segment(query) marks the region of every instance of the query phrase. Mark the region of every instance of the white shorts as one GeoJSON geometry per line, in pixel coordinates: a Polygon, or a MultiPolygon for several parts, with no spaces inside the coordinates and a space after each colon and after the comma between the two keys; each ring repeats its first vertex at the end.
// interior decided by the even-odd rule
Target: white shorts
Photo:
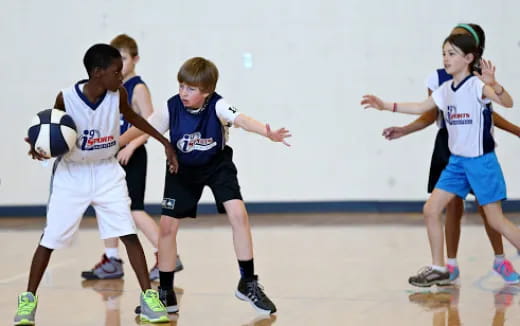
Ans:
{"type": "Polygon", "coordinates": [[[40,244],[46,248],[55,249],[65,247],[70,245],[79,228],[80,222],[88,206],[92,205],[95,210],[101,239],[104,239],[137,233],[130,209],[130,204],[124,171],[115,158],[93,162],[83,163],[56,161],[51,182],[51,191],[48,204],[46,226],[40,244]]]}

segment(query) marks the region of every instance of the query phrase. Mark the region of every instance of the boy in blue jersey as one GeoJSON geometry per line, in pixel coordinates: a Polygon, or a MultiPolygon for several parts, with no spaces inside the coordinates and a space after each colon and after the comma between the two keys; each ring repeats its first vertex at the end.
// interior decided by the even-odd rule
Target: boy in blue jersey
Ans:
{"type": "MultiPolygon", "coordinates": [[[[173,285],[177,245],[176,240],[180,219],[188,217],[196,218],[197,208],[204,186],[209,186],[214,194],[219,212],[227,214],[232,226],[234,246],[241,275],[235,295],[239,298],[250,302],[256,310],[262,313],[269,314],[276,312],[276,307],[263,291],[254,272],[253,251],[251,230],[246,209],[241,195],[237,177],[237,170],[232,160],[233,150],[226,144],[227,128],[232,125],[262,135],[276,142],[281,142],[289,146],[285,139],[291,136],[285,128],[273,131],[268,124],[263,124],[252,118],[238,112],[236,108],[228,104],[215,90],[218,77],[218,70],[212,62],[199,56],[188,60],[183,64],[178,73],[179,93],[168,100],[167,109],[155,112],[149,119],[150,123],[161,132],[169,131],[171,144],[175,147],[179,162],[179,171],[177,175],[166,174],[160,226],[159,252],[160,287],[159,294],[169,312],[178,311],[173,285]]],[[[141,133],[133,127],[121,140],[123,145],[141,133]]]]}
{"type": "MultiPolygon", "coordinates": [[[[159,226],[144,209],[144,199],[146,183],[147,155],[145,145],[136,139],[128,144],[118,152],[117,157],[126,174],[126,180],[131,203],[131,213],[137,227],[142,231],[153,247],[156,258],[156,262],[150,271],[150,280],[157,280],[159,276],[157,261],[157,252],[159,232],[159,226]]],[[[123,77],[123,85],[128,95],[128,102],[133,110],[142,117],[147,118],[153,113],[153,107],[149,89],[140,76],[136,74],[135,67],[139,60],[138,46],[135,40],[126,34],[119,34],[109,44],[120,51],[123,63],[122,73],[123,77]]],[[[100,262],[95,265],[91,270],[82,272],[82,277],[88,280],[121,278],[124,274],[123,269],[123,263],[119,256],[117,238],[104,239],[105,251],[100,262]]],[[[131,125],[121,113],[120,134],[123,135],[131,125]]],[[[183,265],[178,257],[175,271],[177,272],[183,269],[183,265]]]]}

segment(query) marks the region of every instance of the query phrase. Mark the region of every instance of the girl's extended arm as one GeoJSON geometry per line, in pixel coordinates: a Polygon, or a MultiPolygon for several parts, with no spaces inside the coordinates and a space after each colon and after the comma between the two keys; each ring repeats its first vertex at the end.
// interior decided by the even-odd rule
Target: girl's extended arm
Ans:
{"type": "Polygon", "coordinates": [[[373,95],[364,95],[360,104],[364,105],[364,108],[374,108],[380,110],[386,110],[396,112],[411,114],[420,114],[437,107],[431,96],[425,100],[421,102],[400,103],[384,102],[379,98],[373,95]]]}

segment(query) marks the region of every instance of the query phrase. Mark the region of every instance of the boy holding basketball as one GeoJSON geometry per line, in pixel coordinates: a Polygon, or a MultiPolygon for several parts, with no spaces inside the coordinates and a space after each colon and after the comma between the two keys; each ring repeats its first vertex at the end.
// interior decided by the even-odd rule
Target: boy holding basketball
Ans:
{"type": "MultiPolygon", "coordinates": [[[[119,148],[119,114],[123,114],[126,120],[158,140],[164,145],[168,162],[169,171],[174,174],[177,169],[176,154],[167,140],[131,109],[127,101],[127,94],[122,85],[122,59],[118,50],[106,44],[97,44],[88,49],[84,57],[84,62],[89,78],[61,91],[57,97],[54,107],[64,111],[71,116],[77,127],[79,137],[76,148],[56,160],[51,183],[51,193],[48,204],[46,226],[32,260],[27,290],[18,296],[18,308],[15,318],[15,325],[33,325],[38,298],[35,294],[49,261],[53,250],[69,245],[78,229],[83,213],[89,205],[93,206],[96,212],[101,238],[119,237],[126,246],[129,259],[138,279],[142,292],[140,297],[141,311],[141,320],[152,322],[168,322],[168,317],[164,305],[160,302],[157,292],[151,289],[144,253],[135,231],[135,227],[130,211],[128,194],[124,173],[115,156],[119,148]]],[[[30,153],[36,159],[43,159],[32,147],[30,153]]]]}

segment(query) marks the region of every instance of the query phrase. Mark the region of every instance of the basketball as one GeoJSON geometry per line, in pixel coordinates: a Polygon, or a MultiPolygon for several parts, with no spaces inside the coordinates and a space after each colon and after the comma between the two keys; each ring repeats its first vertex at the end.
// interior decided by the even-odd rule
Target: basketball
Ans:
{"type": "Polygon", "coordinates": [[[73,148],[77,138],[76,126],[72,118],[63,111],[56,109],[47,109],[38,113],[32,120],[31,125],[28,130],[28,136],[30,143],[39,154],[47,158],[55,157],[65,154],[73,148]]]}

